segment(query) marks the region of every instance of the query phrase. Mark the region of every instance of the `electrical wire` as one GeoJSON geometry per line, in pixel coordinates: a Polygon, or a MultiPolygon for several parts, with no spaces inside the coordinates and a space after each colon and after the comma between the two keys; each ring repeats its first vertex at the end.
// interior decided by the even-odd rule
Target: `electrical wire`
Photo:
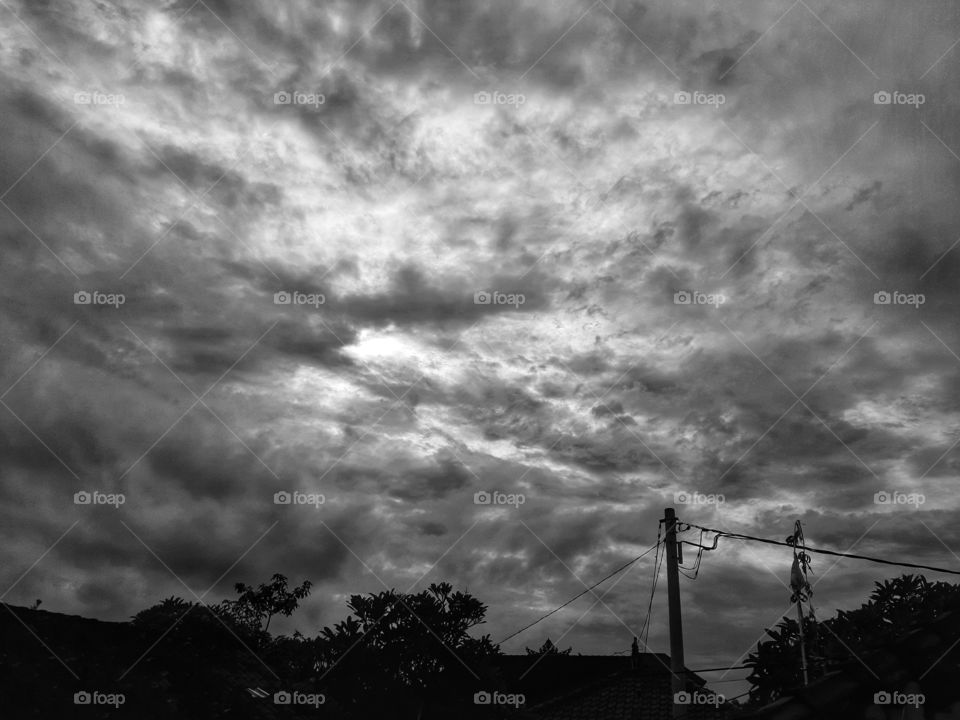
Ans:
{"type": "Polygon", "coordinates": [[[661,550],[659,563],[656,569],[656,573],[653,585],[651,597],[648,607],[648,612],[643,641],[643,645],[645,649],[649,647],[649,636],[652,625],[650,621],[652,618],[652,610],[653,596],[655,593],[666,554],[663,547],[665,541],[661,541],[661,550]]]}
{"type": "Polygon", "coordinates": [[[658,542],[640,555],[634,558],[613,571],[606,576],[572,598],[534,621],[507,636],[497,644],[502,644],[537,624],[548,617],[562,609],[592,590],[604,582],[627,568],[660,546],[658,531],[658,542]]]}
{"type": "MultiPolygon", "coordinates": [[[[666,537],[661,538],[661,527],[665,521],[660,519],[656,543],[641,554],[614,570],[603,578],[554,609],[504,638],[497,644],[502,644],[513,638],[566,607],[601,584],[629,567],[652,551],[656,551],[653,564],[654,573],[645,621],[639,633],[644,649],[648,648],[649,633],[652,626],[652,608],[660,573],[666,553],[661,551],[661,545],[666,544],[666,537]]],[[[699,549],[693,567],[677,566],[682,575],[693,580],[697,578],[704,550],[716,549],[718,539],[722,537],[741,540],[746,540],[796,549],[796,545],[740,533],[734,533],[689,523],[680,523],[679,518],[676,523],[678,534],[695,528],[701,531],[697,544],[680,540],[699,549]],[[704,547],[703,542],[704,533],[715,533],[713,547],[704,547]],[[692,570],[693,575],[688,574],[683,570],[692,570]]],[[[802,549],[807,552],[868,561],[885,565],[933,571],[953,575],[960,575],[960,571],[928,565],[887,560],[864,555],[813,548],[804,545],[802,549]]],[[[686,670],[691,674],[742,669],[754,669],[752,664],[727,667],[686,670]]],[[[729,702],[750,694],[753,690],[725,699],[729,702]]],[[[816,615],[810,602],[810,613],[816,627],[816,615]]],[[[727,680],[707,681],[712,682],[737,682],[736,677],[727,680]]]]}
{"type": "MultiPolygon", "coordinates": [[[[678,569],[680,573],[689,579],[694,580],[697,578],[704,550],[703,541],[704,530],[701,529],[697,545],[698,551],[694,566],[693,568],[686,568],[678,565],[678,569]],[[693,574],[692,576],[682,570],[693,570],[693,574]]],[[[686,529],[691,529],[689,524],[686,529]]]]}
{"type": "Polygon", "coordinates": [[[720,671],[726,671],[738,669],[751,669],[755,666],[749,665],[740,665],[736,666],[724,667],[706,668],[702,669],[690,670],[690,672],[701,673],[701,672],[720,671]]]}
{"type": "MultiPolygon", "coordinates": [[[[862,555],[814,548],[807,546],[803,549],[809,552],[869,561],[882,564],[909,568],[922,569],[954,575],[960,575],[960,570],[954,570],[933,566],[893,561],[862,555]]],[[[696,527],[706,532],[715,533],[722,537],[728,537],[732,539],[749,540],[778,546],[793,547],[789,543],[751,536],[744,534],[724,531],[691,524],[692,527],[696,527]]]]}
{"type": "Polygon", "coordinates": [[[725,678],[727,679],[706,680],[706,685],[715,684],[735,682],[748,682],[746,678],[725,678]]]}
{"type": "Polygon", "coordinates": [[[657,550],[654,560],[654,575],[651,587],[651,591],[646,615],[643,626],[640,631],[640,640],[643,644],[644,649],[648,648],[647,642],[649,638],[650,622],[652,615],[652,606],[661,568],[663,561],[663,557],[660,553],[661,545],[661,528],[659,524],[656,545],[657,550]]]}
{"type": "MultiPolygon", "coordinates": [[[[641,554],[619,567],[591,586],[539,618],[504,638],[497,644],[502,644],[530,628],[569,605],[604,582],[655,550],[654,565],[655,572],[651,588],[646,618],[640,632],[642,642],[646,649],[651,625],[652,607],[660,573],[666,553],[661,551],[661,545],[666,542],[665,538],[661,539],[661,529],[658,525],[658,534],[656,543],[641,554]]],[[[683,573],[687,578],[696,579],[704,550],[713,549],[703,546],[703,533],[713,533],[717,535],[714,541],[714,548],[719,537],[759,542],[767,544],[794,548],[795,546],[785,542],[725,531],[689,523],[683,523],[685,531],[695,527],[701,531],[697,546],[699,550],[694,566],[686,569],[695,572],[692,576],[683,573]]],[[[928,565],[887,560],[859,554],[847,553],[805,546],[803,549],[807,552],[868,561],[892,566],[921,569],[953,575],[960,575],[960,571],[928,565]]],[[[724,670],[744,669],[752,667],[742,665],[725,668],[712,668],[688,671],[694,673],[724,670]]],[[[816,617],[811,606],[811,616],[816,617]]],[[[677,520],[677,528],[682,524],[677,520]]],[[[661,519],[660,526],[665,522],[661,519]]]]}
{"type": "MultiPolygon", "coordinates": [[[[714,671],[729,671],[743,669],[754,669],[755,665],[735,665],[737,666],[696,669],[687,669],[683,671],[686,674],[696,674],[714,671]]],[[[795,664],[788,662],[776,662],[772,661],[763,664],[768,667],[773,667],[792,668],[795,664]]],[[[637,673],[640,676],[662,676],[663,670],[651,670],[637,673]]],[[[727,682],[746,681],[748,678],[731,678],[722,680],[706,680],[707,684],[718,682],[727,682]]],[[[623,654],[623,651],[612,654],[617,655],[623,654]]]]}
{"type": "Polygon", "coordinates": [[[656,552],[653,563],[653,577],[651,583],[651,587],[646,614],[638,635],[639,641],[646,649],[646,641],[644,637],[645,630],[650,620],[652,608],[652,604],[657,582],[659,571],[659,538],[658,540],[657,554],[656,552]]]}

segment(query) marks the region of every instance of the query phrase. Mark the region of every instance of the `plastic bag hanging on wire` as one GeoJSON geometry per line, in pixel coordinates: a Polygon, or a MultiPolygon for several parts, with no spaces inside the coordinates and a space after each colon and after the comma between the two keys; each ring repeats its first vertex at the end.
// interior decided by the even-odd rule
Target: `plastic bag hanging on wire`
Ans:
{"type": "Polygon", "coordinates": [[[805,545],[801,524],[799,520],[795,523],[795,532],[786,538],[786,543],[793,547],[793,560],[791,568],[790,585],[792,593],[790,601],[794,603],[800,601],[805,602],[809,600],[813,593],[812,588],[808,582],[807,575],[811,565],[811,557],[804,551],[805,545]]]}

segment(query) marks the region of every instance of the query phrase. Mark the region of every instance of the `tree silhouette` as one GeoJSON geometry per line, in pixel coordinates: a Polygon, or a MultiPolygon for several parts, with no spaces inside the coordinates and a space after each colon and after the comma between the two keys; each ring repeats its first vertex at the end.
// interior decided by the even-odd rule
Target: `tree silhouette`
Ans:
{"type": "Polygon", "coordinates": [[[390,707],[394,717],[423,717],[441,707],[472,707],[473,693],[482,688],[476,677],[492,683],[492,671],[487,660],[501,653],[487,635],[475,639],[467,632],[484,621],[486,606],[468,594],[453,592],[450,584],[440,582],[417,594],[406,594],[391,590],[365,596],[353,594],[347,604],[353,614],[332,627],[324,627],[314,643],[316,664],[321,682],[359,717],[376,709],[390,707]]]}
{"type": "Polygon", "coordinates": [[[529,648],[525,648],[526,654],[532,656],[536,656],[549,654],[564,655],[569,655],[573,649],[571,647],[561,651],[552,641],[549,637],[538,650],[532,650],[529,648]]]}
{"type": "Polygon", "coordinates": [[[170,597],[136,614],[131,622],[139,645],[148,650],[136,667],[137,677],[148,680],[153,690],[178,698],[184,708],[213,717],[236,704],[239,699],[232,694],[232,678],[250,674],[262,674],[265,665],[277,674],[294,681],[302,679],[312,671],[310,646],[301,635],[273,638],[266,629],[272,616],[278,614],[289,616],[309,592],[310,582],[288,591],[286,577],[276,574],[270,584],[261,584],[256,590],[241,583],[234,585],[239,598],[211,605],[186,601],[178,597],[170,597]]]}
{"type": "Polygon", "coordinates": [[[310,581],[304,581],[299,587],[287,591],[287,578],[280,574],[274,574],[270,584],[260,584],[256,590],[242,583],[236,583],[235,590],[241,596],[236,600],[225,600],[218,606],[218,610],[238,624],[252,630],[268,632],[270,621],[274,615],[281,614],[289,617],[298,606],[300,600],[309,595],[311,585],[310,581]]]}
{"type": "Polygon", "coordinates": [[[231,677],[263,677],[264,664],[285,683],[323,693],[328,699],[326,712],[343,711],[351,717],[434,718],[460,718],[499,717],[502,709],[473,704],[476,691],[496,689],[503,683],[492,660],[501,653],[488,636],[474,637],[469,632],[484,621],[487,607],[472,595],[456,591],[447,583],[433,584],[418,594],[406,594],[393,590],[349,597],[349,616],[310,639],[297,632],[292,636],[272,637],[268,631],[272,616],[291,615],[311,589],[309,581],[291,589],[285,577],[277,573],[270,581],[255,588],[239,582],[234,586],[238,597],[209,606],[173,596],[135,615],[132,623],[144,648],[150,649],[136,668],[140,678],[148,680],[154,690],[179,699],[184,707],[216,718],[226,711],[246,712],[223,690],[234,686],[231,677]]]}

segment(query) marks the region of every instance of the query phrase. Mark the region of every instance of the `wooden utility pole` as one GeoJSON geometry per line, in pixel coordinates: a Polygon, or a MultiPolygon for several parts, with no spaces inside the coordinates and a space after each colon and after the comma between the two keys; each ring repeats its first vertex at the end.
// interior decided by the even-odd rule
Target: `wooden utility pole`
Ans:
{"type": "MultiPolygon", "coordinates": [[[[671,687],[673,695],[686,690],[686,683],[679,585],[678,560],[676,527],[677,521],[674,508],[666,508],[664,516],[667,571],[670,648],[672,682],[671,687]]],[[[673,718],[681,718],[686,716],[687,706],[673,702],[673,718]]]]}

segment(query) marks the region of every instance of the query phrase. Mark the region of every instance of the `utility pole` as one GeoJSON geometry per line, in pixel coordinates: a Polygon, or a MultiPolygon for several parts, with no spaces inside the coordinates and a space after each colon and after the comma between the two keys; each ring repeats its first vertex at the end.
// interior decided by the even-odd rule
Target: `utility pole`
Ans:
{"type": "Polygon", "coordinates": [[[805,642],[804,621],[801,603],[805,600],[809,602],[809,597],[813,592],[807,580],[807,568],[810,561],[805,552],[805,544],[801,522],[797,519],[793,535],[787,537],[787,543],[793,546],[793,561],[791,569],[791,589],[793,593],[791,600],[795,600],[797,615],[802,675],[804,687],[809,684],[809,675],[805,642]]]}
{"type": "Polygon", "coordinates": [[[796,604],[800,645],[801,663],[804,688],[809,684],[807,659],[804,636],[804,622],[800,599],[798,597],[796,604]]]}
{"type": "MultiPolygon", "coordinates": [[[[674,508],[665,508],[665,535],[667,572],[671,669],[672,677],[671,689],[675,699],[677,693],[686,691],[686,683],[679,586],[678,560],[676,527],[677,521],[674,508]]],[[[686,716],[687,706],[673,702],[673,718],[681,718],[686,716]]]]}

